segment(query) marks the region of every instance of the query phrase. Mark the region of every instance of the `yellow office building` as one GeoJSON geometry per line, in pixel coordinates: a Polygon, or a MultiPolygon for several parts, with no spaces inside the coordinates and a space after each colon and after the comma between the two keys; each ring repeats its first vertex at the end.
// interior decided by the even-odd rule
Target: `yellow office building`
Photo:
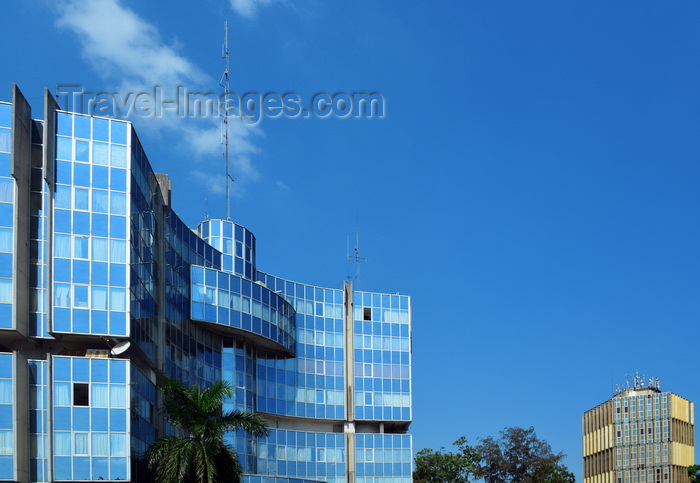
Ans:
{"type": "Polygon", "coordinates": [[[583,418],[583,437],[584,483],[688,483],[687,467],[694,464],[694,403],[670,392],[660,392],[657,379],[652,378],[647,386],[636,376],[634,385],[618,392],[612,399],[584,413],[583,418]]]}

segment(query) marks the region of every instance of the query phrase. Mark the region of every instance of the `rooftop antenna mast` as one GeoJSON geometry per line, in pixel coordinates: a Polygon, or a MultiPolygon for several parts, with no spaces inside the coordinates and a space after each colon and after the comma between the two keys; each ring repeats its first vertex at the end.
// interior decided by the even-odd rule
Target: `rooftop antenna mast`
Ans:
{"type": "Polygon", "coordinates": [[[230,86],[229,72],[230,64],[228,42],[228,9],[227,11],[225,25],[225,30],[224,43],[222,47],[222,57],[225,61],[225,69],[220,84],[224,89],[224,109],[223,116],[225,153],[224,153],[226,173],[225,186],[226,208],[226,220],[230,220],[230,185],[229,181],[234,181],[230,174],[229,128],[229,113],[228,108],[229,104],[230,86]]]}
{"type": "Polygon", "coordinates": [[[366,258],[360,256],[359,247],[359,224],[360,223],[356,222],[356,239],[355,244],[352,255],[350,254],[349,245],[349,239],[348,242],[348,261],[354,261],[356,266],[356,272],[357,290],[361,290],[361,284],[360,263],[366,262],[366,258]]]}

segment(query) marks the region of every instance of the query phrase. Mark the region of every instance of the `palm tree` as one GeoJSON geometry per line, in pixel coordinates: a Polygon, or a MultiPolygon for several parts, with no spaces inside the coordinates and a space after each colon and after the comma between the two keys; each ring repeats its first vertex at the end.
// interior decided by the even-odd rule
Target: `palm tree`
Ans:
{"type": "Polygon", "coordinates": [[[146,455],[149,470],[153,472],[157,483],[238,483],[242,481],[242,468],[232,448],[224,442],[224,432],[242,429],[256,436],[266,436],[269,432],[265,420],[256,414],[243,411],[222,412],[223,401],[233,393],[228,383],[221,381],[216,382],[202,391],[199,386],[188,388],[178,380],[166,378],[162,386],[162,391],[167,421],[182,430],[184,436],[169,436],[160,438],[154,442],[146,455]]]}

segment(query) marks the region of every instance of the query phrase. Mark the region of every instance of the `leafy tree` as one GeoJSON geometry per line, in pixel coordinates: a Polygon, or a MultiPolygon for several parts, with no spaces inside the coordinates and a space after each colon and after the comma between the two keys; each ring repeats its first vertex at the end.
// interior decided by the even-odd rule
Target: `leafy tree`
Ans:
{"type": "Polygon", "coordinates": [[[700,465],[691,465],[688,469],[688,475],[690,479],[690,483],[700,483],[700,465]]]}
{"type": "Polygon", "coordinates": [[[459,448],[455,453],[447,452],[444,447],[437,451],[427,448],[423,449],[416,454],[415,461],[415,469],[413,476],[415,482],[424,483],[467,483],[478,468],[479,456],[472,447],[468,445],[465,436],[452,443],[459,448]]]}
{"type": "Polygon", "coordinates": [[[566,456],[561,453],[553,454],[550,446],[546,441],[538,439],[533,428],[526,429],[515,427],[507,427],[500,432],[500,438],[496,439],[489,437],[480,440],[480,444],[475,447],[480,457],[481,463],[476,475],[484,479],[486,483],[508,483],[512,482],[535,483],[566,483],[575,481],[574,475],[560,462],[566,456]]]}
{"type": "Polygon", "coordinates": [[[146,458],[149,468],[155,475],[156,483],[201,483],[238,482],[242,481],[242,468],[232,448],[224,442],[224,432],[241,429],[249,432],[256,436],[263,436],[269,433],[265,420],[257,415],[242,411],[222,412],[223,401],[233,393],[230,386],[223,381],[218,381],[202,391],[199,386],[188,388],[181,382],[174,379],[166,378],[162,386],[162,391],[167,420],[182,431],[183,436],[169,436],[157,439],[147,453],[146,458]]]}

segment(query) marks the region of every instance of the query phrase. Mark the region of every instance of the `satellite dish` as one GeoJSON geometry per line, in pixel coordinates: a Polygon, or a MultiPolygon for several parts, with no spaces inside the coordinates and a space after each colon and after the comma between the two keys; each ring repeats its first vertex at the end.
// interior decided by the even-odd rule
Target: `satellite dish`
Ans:
{"type": "Polygon", "coordinates": [[[130,347],[131,343],[128,341],[124,341],[115,345],[111,350],[111,354],[115,356],[120,355],[126,352],[130,347]]]}

